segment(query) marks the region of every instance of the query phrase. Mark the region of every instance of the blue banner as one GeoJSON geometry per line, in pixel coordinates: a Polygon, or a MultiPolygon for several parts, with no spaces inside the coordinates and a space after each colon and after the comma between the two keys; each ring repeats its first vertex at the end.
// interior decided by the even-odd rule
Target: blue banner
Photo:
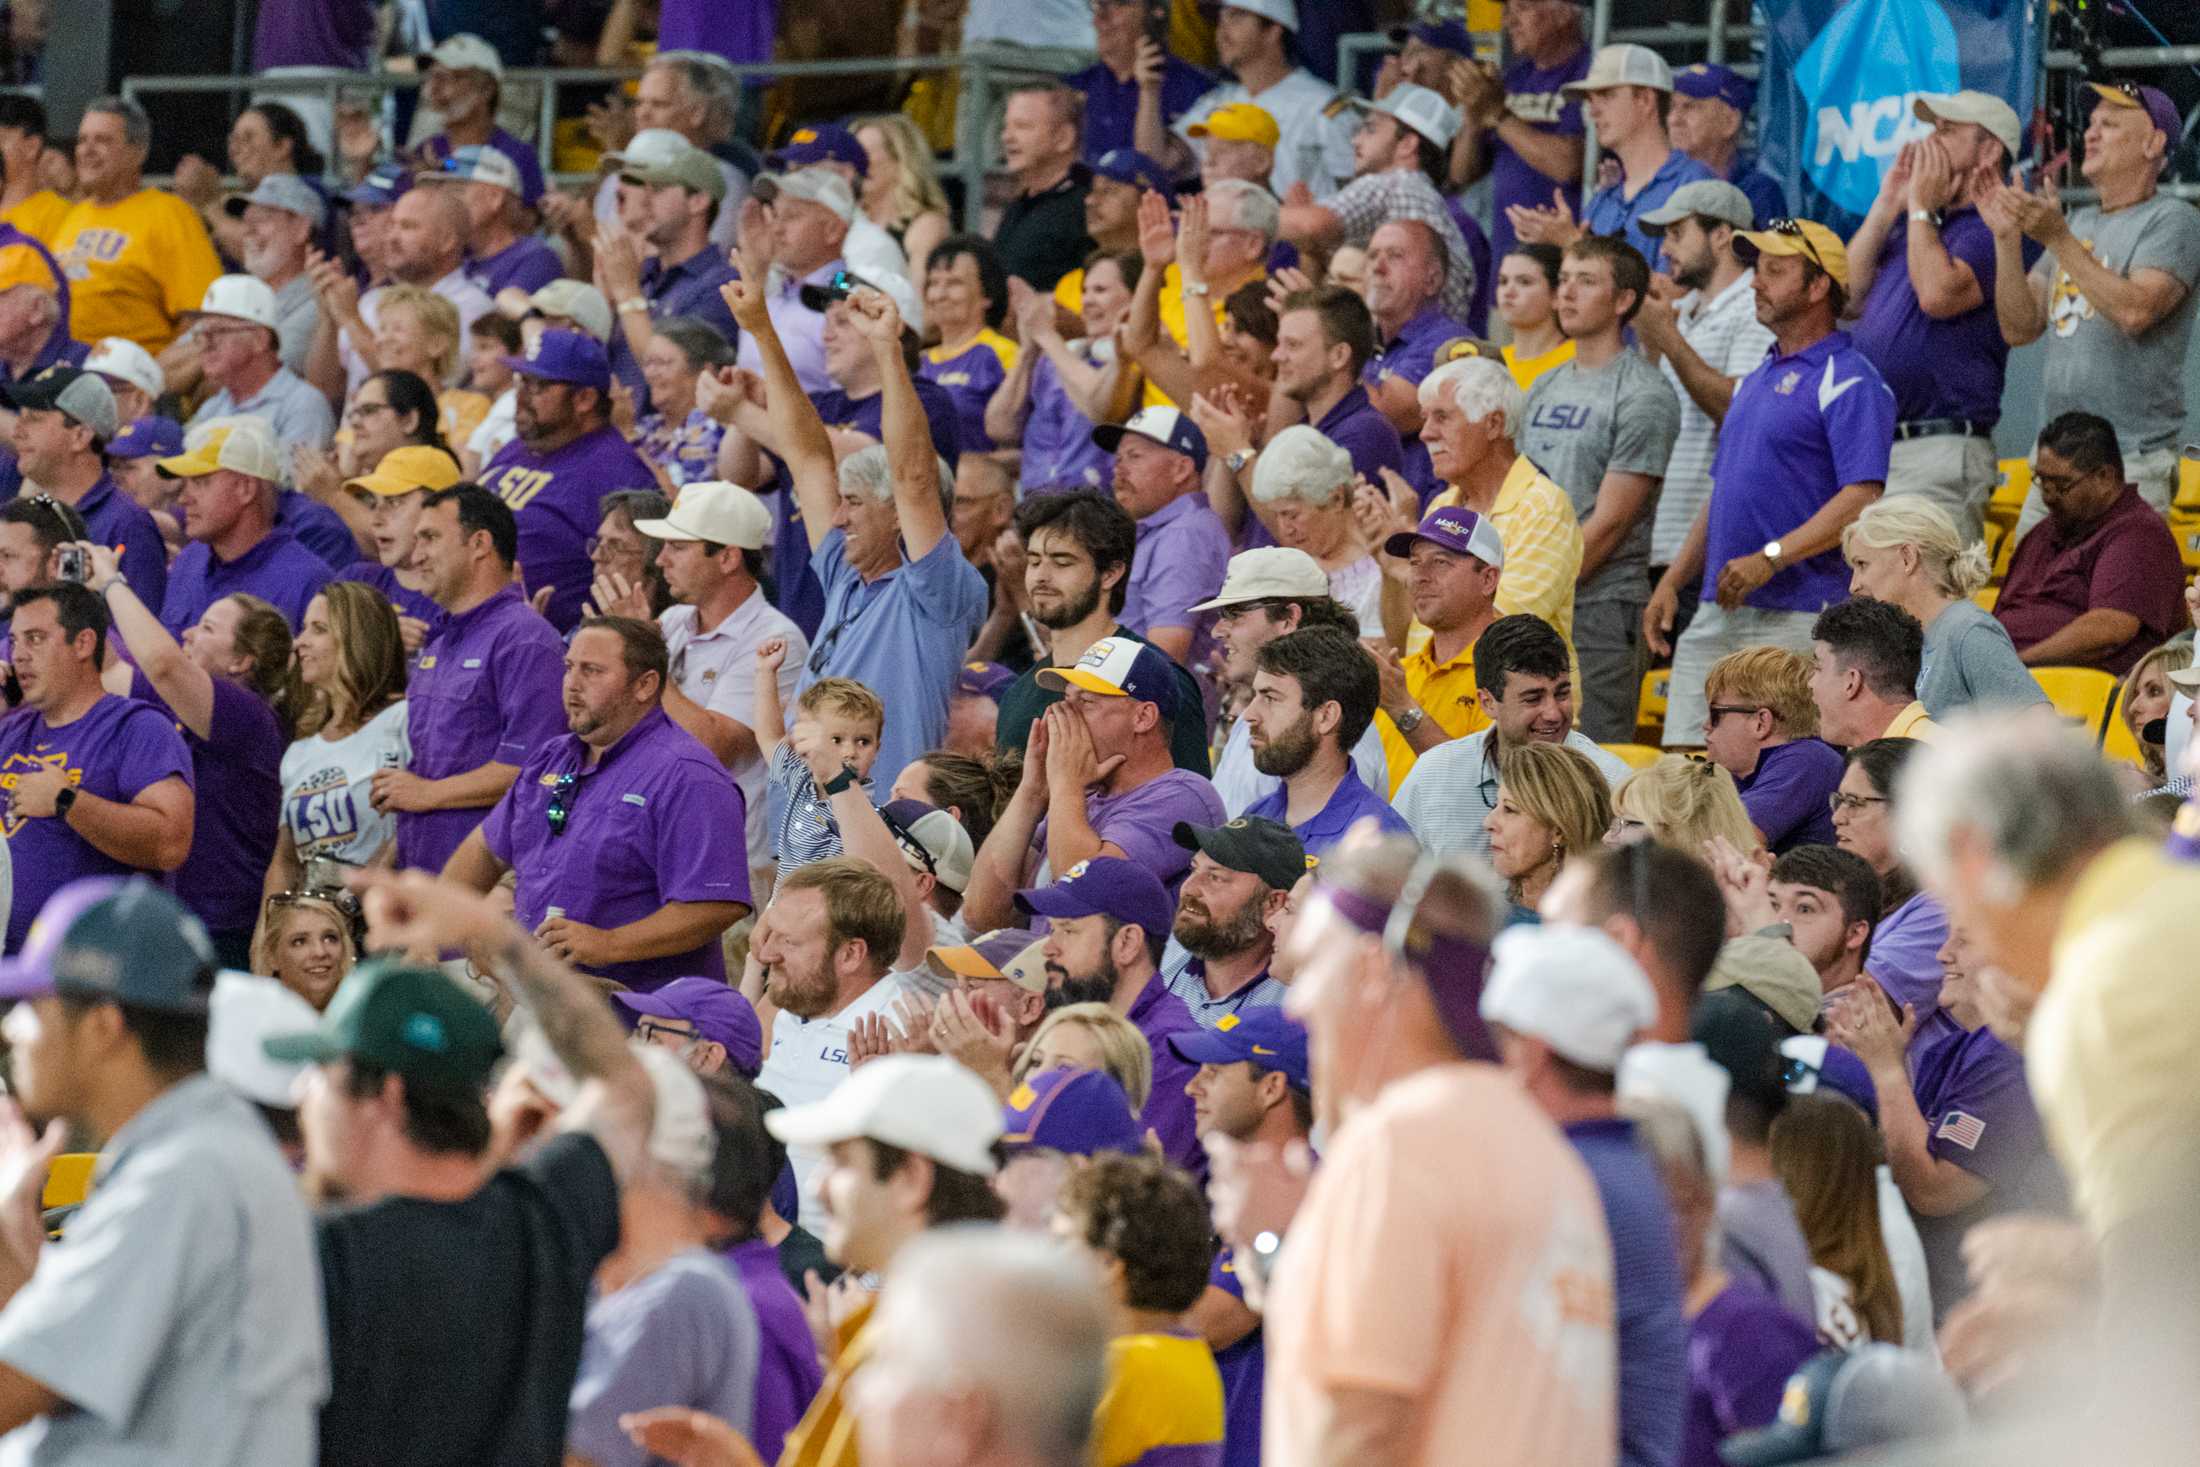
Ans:
{"type": "Polygon", "coordinates": [[[1920,95],[1974,89],[2003,97],[2027,121],[2036,106],[2039,63],[2039,0],[1758,0],[1765,38],[1760,79],[1759,150],[1763,166],[1782,182],[1799,215],[1819,220],[1847,235],[1868,211],[1883,176],[1904,144],[1929,134],[1931,127],[1913,114],[1920,95]]]}

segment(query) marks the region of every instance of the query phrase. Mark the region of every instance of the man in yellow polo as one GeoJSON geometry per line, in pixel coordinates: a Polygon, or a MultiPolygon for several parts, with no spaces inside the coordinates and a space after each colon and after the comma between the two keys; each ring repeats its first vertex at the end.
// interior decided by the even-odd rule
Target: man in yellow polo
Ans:
{"type": "Polygon", "coordinates": [[[1382,731],[1393,787],[1402,781],[1420,751],[1484,728],[1492,721],[1476,697],[1474,642],[1498,615],[1495,603],[1505,563],[1504,545],[1490,518],[1456,505],[1430,511],[1415,531],[1392,534],[1382,547],[1385,575],[1405,582],[1417,625],[1426,628],[1430,636],[1400,659],[1403,679],[1385,676],[1382,711],[1390,716],[1382,731]]]}

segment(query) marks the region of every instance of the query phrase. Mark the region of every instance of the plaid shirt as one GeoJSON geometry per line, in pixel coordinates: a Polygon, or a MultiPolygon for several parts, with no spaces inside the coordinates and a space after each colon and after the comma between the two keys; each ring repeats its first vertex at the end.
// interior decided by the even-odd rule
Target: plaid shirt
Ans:
{"type": "Polygon", "coordinates": [[[1377,227],[1392,220],[1416,219],[1434,229],[1445,245],[1447,260],[1446,280],[1440,300],[1445,314],[1461,322],[1469,318],[1475,286],[1475,274],[1470,251],[1445,202],[1429,179],[1416,169],[1397,169],[1357,177],[1321,203],[1338,217],[1348,242],[1365,249],[1377,227]]]}

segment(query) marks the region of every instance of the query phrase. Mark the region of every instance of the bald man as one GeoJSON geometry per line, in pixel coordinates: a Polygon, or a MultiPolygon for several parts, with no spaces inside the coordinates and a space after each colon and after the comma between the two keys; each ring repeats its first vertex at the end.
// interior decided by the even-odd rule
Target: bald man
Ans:
{"type": "MultiPolygon", "coordinates": [[[[459,314],[462,342],[476,319],[493,308],[490,296],[463,271],[471,225],[459,189],[430,187],[408,190],[392,208],[387,247],[388,266],[395,282],[427,289],[451,302],[459,314]]],[[[309,377],[326,395],[346,401],[380,364],[371,354],[380,301],[388,287],[378,287],[357,300],[356,309],[342,311],[343,299],[330,296],[308,358],[309,377]]]]}

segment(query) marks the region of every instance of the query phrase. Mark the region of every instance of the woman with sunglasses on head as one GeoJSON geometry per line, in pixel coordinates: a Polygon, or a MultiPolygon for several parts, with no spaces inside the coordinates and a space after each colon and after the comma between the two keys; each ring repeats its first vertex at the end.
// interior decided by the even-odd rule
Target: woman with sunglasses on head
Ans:
{"type": "Polygon", "coordinates": [[[1911,739],[1872,739],[1849,751],[1847,769],[1831,800],[1837,845],[1864,859],[1880,878],[1883,894],[1882,911],[1873,928],[1864,970],[1896,1004],[1910,1008],[1917,1018],[1912,1050],[1924,1041],[1959,1032],[1958,1027],[1939,1005],[1939,991],[1943,970],[1937,955],[1947,939],[1948,920],[1939,903],[1923,891],[1904,864],[1897,843],[1893,798],[1900,771],[1919,745],[1911,739]]]}
{"type": "Polygon", "coordinates": [[[251,971],[274,978],[319,1011],[325,1010],[339,985],[358,961],[359,907],[350,893],[334,889],[310,888],[274,893],[266,899],[259,941],[254,947],[251,971]]]}
{"type": "Polygon", "coordinates": [[[160,706],[174,718],[192,756],[198,815],[188,856],[173,878],[175,895],[205,923],[222,967],[246,967],[257,910],[256,890],[274,855],[281,804],[280,772],[293,718],[289,675],[293,639],[283,614],[260,598],[240,593],[217,599],[178,642],[124,579],[113,547],[83,543],[90,589],[101,595],[128,658],[110,657],[102,679],[108,691],[160,706]]]}
{"type": "Polygon", "coordinates": [[[407,725],[405,655],[396,612],[378,592],[361,582],[331,581],[310,603],[295,642],[289,695],[297,713],[296,737],[281,760],[281,825],[262,888],[263,895],[315,886],[339,886],[344,868],[388,863],[395,839],[395,813],[377,811],[370,798],[374,773],[407,767],[411,754],[407,725]]]}

